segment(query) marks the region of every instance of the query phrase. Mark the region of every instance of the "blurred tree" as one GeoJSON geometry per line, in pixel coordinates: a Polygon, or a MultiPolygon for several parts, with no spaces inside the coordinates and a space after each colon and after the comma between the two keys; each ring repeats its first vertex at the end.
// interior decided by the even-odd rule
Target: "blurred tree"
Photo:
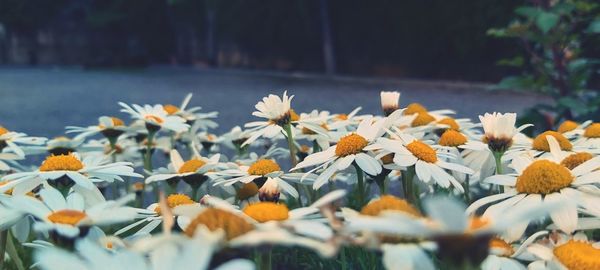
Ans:
{"type": "Polygon", "coordinates": [[[502,38],[517,39],[524,49],[524,53],[511,58],[502,60],[500,64],[517,68],[521,74],[504,78],[496,87],[502,89],[515,89],[538,92],[551,96],[556,104],[548,105],[538,105],[532,108],[525,117],[534,118],[544,118],[550,121],[540,122],[539,132],[550,129],[560,121],[567,119],[594,119],[598,117],[600,106],[600,96],[598,90],[590,89],[588,83],[591,77],[596,73],[597,59],[588,58],[584,47],[581,46],[585,40],[589,40],[600,33],[600,5],[596,1],[584,0],[535,0],[526,5],[522,6],[514,10],[519,17],[504,28],[490,29],[488,34],[502,38]]]}

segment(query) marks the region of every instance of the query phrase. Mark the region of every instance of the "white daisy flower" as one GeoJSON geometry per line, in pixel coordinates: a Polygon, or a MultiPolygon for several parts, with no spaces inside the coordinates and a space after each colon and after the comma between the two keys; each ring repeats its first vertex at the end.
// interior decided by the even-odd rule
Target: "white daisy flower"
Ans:
{"type": "Polygon", "coordinates": [[[437,150],[433,147],[406,134],[394,134],[395,139],[383,138],[379,138],[376,144],[372,145],[369,149],[383,149],[386,153],[393,153],[393,162],[397,165],[404,167],[409,167],[414,166],[416,175],[420,180],[428,184],[433,180],[438,185],[444,188],[448,188],[452,186],[460,192],[464,192],[462,185],[451,175],[444,170],[455,171],[466,174],[474,174],[473,170],[465,166],[455,163],[451,163],[444,160],[454,159],[457,158],[450,153],[439,149],[437,150]]]}
{"type": "Polygon", "coordinates": [[[313,189],[318,189],[326,183],[335,172],[344,170],[354,163],[362,170],[369,175],[377,175],[382,171],[382,167],[378,160],[367,152],[368,147],[375,142],[375,140],[384,134],[386,129],[403,113],[399,109],[388,117],[379,119],[374,122],[372,117],[365,118],[359,125],[356,131],[348,134],[340,139],[336,145],[332,146],[321,152],[311,154],[290,170],[293,171],[312,166],[317,166],[306,174],[307,175],[319,169],[324,169],[315,181],[313,185],[313,189]]]}
{"type": "Polygon", "coordinates": [[[229,186],[238,183],[246,184],[254,182],[259,186],[259,194],[266,200],[278,200],[280,191],[295,198],[299,196],[298,191],[290,184],[286,180],[290,180],[301,177],[297,174],[285,174],[275,160],[271,159],[263,158],[257,160],[249,166],[230,163],[227,169],[215,172],[210,174],[213,178],[214,186],[220,185],[229,186]]]}
{"type": "Polygon", "coordinates": [[[10,153],[0,153],[0,171],[10,171],[12,166],[11,165],[16,166],[15,161],[24,159],[23,158],[23,157],[16,155],[18,154],[10,153]]]}
{"type": "Polygon", "coordinates": [[[123,162],[109,163],[104,157],[91,155],[81,159],[77,153],[72,153],[65,155],[49,155],[36,171],[15,173],[5,176],[4,179],[11,181],[7,184],[0,187],[0,193],[14,187],[13,194],[20,195],[27,193],[47,181],[52,181],[51,184],[65,188],[70,187],[74,185],[89,190],[96,190],[95,182],[107,182],[111,183],[116,180],[123,181],[123,177],[143,177],[141,174],[135,173],[131,163],[123,162]]]}
{"type": "Polygon", "coordinates": [[[335,130],[340,132],[344,134],[349,132],[350,130],[354,130],[356,126],[360,123],[362,119],[369,116],[357,116],[358,112],[363,108],[361,107],[357,107],[348,114],[342,113],[332,115],[329,119],[328,126],[330,130],[335,130]]]}
{"type": "Polygon", "coordinates": [[[20,157],[25,157],[26,153],[22,147],[24,145],[43,145],[47,139],[42,137],[36,137],[26,136],[28,134],[11,131],[1,126],[0,127],[0,150],[6,151],[7,150],[12,152],[20,157]]]}
{"type": "Polygon", "coordinates": [[[580,136],[573,141],[573,145],[581,147],[596,148],[594,149],[600,148],[600,123],[591,123],[591,124],[578,132],[580,136]]]}
{"type": "Polygon", "coordinates": [[[85,145],[85,138],[71,138],[63,136],[59,136],[49,140],[46,143],[46,145],[34,146],[23,146],[24,150],[29,154],[42,154],[49,153],[55,155],[63,155],[68,154],[72,152],[99,152],[103,151],[104,147],[97,145],[85,145]]]}
{"type": "Polygon", "coordinates": [[[331,204],[345,196],[345,190],[336,190],[325,195],[310,206],[290,210],[283,204],[268,202],[261,202],[247,205],[242,211],[227,202],[213,197],[206,197],[203,202],[214,207],[208,208],[189,207],[187,212],[188,222],[185,221],[184,216],[180,217],[180,226],[186,226],[185,232],[189,237],[200,227],[205,227],[211,230],[221,229],[225,231],[229,247],[252,247],[266,244],[290,246],[302,246],[314,250],[324,256],[331,256],[335,254],[336,248],[329,240],[334,236],[332,229],[316,218],[320,209],[329,209],[331,204]]]}
{"type": "Polygon", "coordinates": [[[162,128],[164,128],[176,132],[183,132],[188,130],[189,126],[182,117],[174,115],[170,115],[165,111],[163,106],[158,104],[153,106],[149,105],[139,106],[141,105],[134,104],[131,106],[119,101],[119,105],[124,108],[120,111],[130,114],[134,119],[138,119],[144,121],[148,130],[153,130],[157,131],[162,128]]]}
{"type": "Polygon", "coordinates": [[[486,144],[491,151],[503,153],[510,148],[513,142],[513,137],[518,134],[524,129],[533,125],[529,124],[523,125],[517,128],[515,127],[516,119],[516,113],[507,113],[503,114],[495,112],[491,114],[487,113],[482,116],[479,116],[484,132],[483,144],[486,144]]]}
{"type": "Polygon", "coordinates": [[[521,243],[517,243],[513,241],[508,241],[498,237],[493,237],[489,242],[490,253],[481,266],[481,270],[525,270],[526,268],[522,263],[522,261],[527,262],[535,261],[534,255],[528,252],[527,248],[539,238],[548,234],[548,231],[541,231],[533,234],[521,243]]]}
{"type": "Polygon", "coordinates": [[[600,249],[596,243],[590,242],[584,233],[579,233],[572,236],[561,234],[554,234],[543,242],[532,244],[528,247],[527,251],[533,254],[539,259],[528,265],[528,269],[535,270],[549,269],[556,270],[573,270],[596,269],[600,269],[600,249]]]}
{"type": "Polygon", "coordinates": [[[367,216],[357,216],[348,221],[344,228],[348,232],[357,232],[368,231],[390,235],[409,236],[417,238],[429,239],[437,243],[438,258],[445,262],[461,265],[467,261],[476,267],[488,257],[489,241],[493,235],[501,235],[516,224],[522,224],[545,215],[551,208],[558,208],[563,201],[559,201],[546,205],[526,205],[513,211],[505,212],[501,217],[497,216],[479,217],[469,215],[464,204],[450,197],[433,197],[424,201],[424,208],[429,218],[416,218],[412,214],[402,211],[386,211],[377,217],[367,216]]]}
{"type": "Polygon", "coordinates": [[[283,126],[287,125],[292,122],[291,107],[291,101],[294,96],[287,96],[287,90],[283,94],[282,98],[276,95],[271,94],[255,105],[256,111],[252,113],[252,115],[266,119],[266,121],[257,121],[248,123],[244,126],[251,129],[248,131],[252,133],[251,137],[246,140],[241,146],[244,146],[253,142],[260,137],[264,136],[268,138],[272,138],[284,132],[283,126]]]}
{"type": "MultiPolygon", "coordinates": [[[[596,157],[582,163],[571,170],[557,161],[545,159],[539,159],[535,160],[524,156],[517,156],[511,164],[516,173],[491,176],[484,180],[485,183],[500,185],[505,187],[505,192],[481,198],[469,207],[469,212],[474,212],[485,204],[495,203],[486,209],[484,216],[507,212],[526,206],[542,205],[559,201],[564,201],[563,207],[551,210],[550,215],[553,222],[563,231],[569,233],[573,232],[577,226],[577,217],[579,212],[600,216],[600,198],[596,195],[598,191],[596,185],[600,179],[600,171],[595,170],[600,167],[600,158],[596,157]]],[[[527,224],[518,225],[523,232],[527,224]]]]}
{"type": "MultiPolygon", "coordinates": [[[[115,235],[121,235],[134,229],[145,223],[145,225],[140,228],[132,235],[133,237],[140,236],[147,236],[162,224],[165,213],[161,209],[159,203],[152,203],[146,208],[147,212],[143,212],[149,216],[130,224],[115,232],[115,235]]],[[[177,222],[176,224],[179,224],[178,216],[184,210],[180,210],[180,208],[198,205],[198,203],[188,196],[184,194],[172,194],[166,197],[166,203],[170,210],[168,213],[172,213],[177,222]]],[[[180,229],[184,229],[186,228],[180,225],[180,229]]]]}
{"type": "Polygon", "coordinates": [[[209,158],[204,157],[197,155],[191,159],[185,162],[177,150],[170,150],[170,162],[167,169],[162,171],[166,171],[166,173],[159,173],[149,176],[145,181],[147,184],[158,181],[168,180],[174,178],[180,178],[185,179],[193,175],[204,175],[218,165],[220,154],[216,154],[209,158]]]}
{"type": "Polygon", "coordinates": [[[100,133],[107,138],[111,139],[115,139],[126,131],[128,131],[128,127],[124,125],[123,120],[115,117],[102,116],[98,118],[98,125],[85,127],[69,126],[66,127],[67,131],[66,133],[79,133],[74,139],[86,138],[100,133]]]}
{"type": "Polygon", "coordinates": [[[133,196],[116,201],[108,201],[92,206],[85,205],[83,196],[76,193],[69,194],[66,199],[63,196],[59,191],[53,188],[46,187],[39,192],[41,200],[27,196],[15,196],[8,202],[11,208],[24,213],[30,214],[36,218],[34,225],[35,230],[41,232],[54,232],[62,236],[72,238],[84,235],[89,227],[95,225],[109,225],[133,220],[139,217],[139,213],[137,209],[124,206],[133,196]]]}
{"type": "Polygon", "coordinates": [[[400,92],[394,91],[381,91],[380,94],[381,106],[385,116],[388,116],[395,111],[399,109],[399,106],[400,92]]]}

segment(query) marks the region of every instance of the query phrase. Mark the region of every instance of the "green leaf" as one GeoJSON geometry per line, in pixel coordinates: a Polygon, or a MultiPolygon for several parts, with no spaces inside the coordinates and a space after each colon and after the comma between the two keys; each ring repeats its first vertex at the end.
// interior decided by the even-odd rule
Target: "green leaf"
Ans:
{"type": "Polygon", "coordinates": [[[594,20],[596,21],[591,22],[586,31],[588,32],[595,33],[600,33],[600,19],[598,20],[594,20]]]}
{"type": "Polygon", "coordinates": [[[546,33],[554,27],[558,23],[560,18],[558,15],[548,12],[540,12],[536,18],[535,22],[538,27],[544,34],[546,33]]]}
{"type": "Polygon", "coordinates": [[[522,16],[534,19],[541,11],[540,9],[532,7],[524,6],[515,9],[515,13],[522,16]]]}
{"type": "Polygon", "coordinates": [[[523,57],[519,56],[516,57],[508,59],[503,59],[498,61],[497,64],[501,66],[521,67],[523,66],[525,61],[524,61],[523,57]]]}
{"type": "Polygon", "coordinates": [[[557,100],[557,103],[560,105],[568,108],[579,114],[582,114],[587,113],[588,109],[585,103],[575,98],[569,97],[564,97],[557,100]]]}
{"type": "Polygon", "coordinates": [[[535,83],[534,79],[530,76],[509,76],[502,79],[498,84],[491,87],[491,90],[518,90],[535,89],[535,83]]]}

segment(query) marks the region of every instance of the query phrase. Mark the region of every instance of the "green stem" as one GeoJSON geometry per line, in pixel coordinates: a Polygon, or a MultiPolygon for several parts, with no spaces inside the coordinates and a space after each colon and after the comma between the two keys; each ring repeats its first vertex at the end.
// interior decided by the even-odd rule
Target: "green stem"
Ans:
{"type": "Polygon", "coordinates": [[[150,172],[152,172],[152,145],[155,133],[156,132],[148,131],[147,142],[146,150],[144,158],[144,169],[150,172]]]}
{"type": "Polygon", "coordinates": [[[343,247],[341,247],[341,269],[344,270],[348,269],[348,266],[346,258],[346,249],[343,247]]]}
{"type": "Polygon", "coordinates": [[[493,156],[495,160],[496,168],[496,174],[502,174],[502,161],[501,161],[503,154],[503,152],[493,152],[493,156]]]}
{"type": "Polygon", "coordinates": [[[272,268],[272,249],[269,248],[269,250],[265,252],[261,253],[260,264],[259,269],[262,270],[271,270],[272,268]]]}
{"type": "Polygon", "coordinates": [[[4,231],[0,231],[0,269],[4,269],[4,260],[6,247],[8,232],[8,230],[2,230],[4,231]]]}
{"type": "Polygon", "coordinates": [[[361,207],[365,205],[365,194],[364,175],[362,169],[354,162],[353,164],[355,168],[357,176],[358,199],[359,207],[361,207]]]}
{"type": "Polygon", "coordinates": [[[198,199],[198,202],[200,198],[196,198],[197,195],[198,197],[198,193],[200,186],[201,185],[194,185],[192,186],[191,187],[191,195],[190,197],[194,200],[198,199]]]}
{"type": "Polygon", "coordinates": [[[464,186],[464,191],[465,201],[468,206],[470,203],[470,180],[469,175],[466,175],[464,186]]]}
{"type": "Polygon", "coordinates": [[[402,172],[402,180],[404,191],[404,196],[406,200],[407,200],[413,205],[417,206],[418,204],[418,197],[416,193],[418,193],[414,184],[414,180],[415,170],[414,166],[412,166],[407,168],[407,170],[402,172]]]}
{"type": "Polygon", "coordinates": [[[294,144],[294,141],[292,132],[291,128],[291,124],[287,124],[283,126],[283,128],[286,133],[286,137],[287,139],[290,156],[292,167],[294,167],[297,165],[296,148],[294,144]]]}
{"type": "Polygon", "coordinates": [[[11,234],[10,231],[6,231],[8,232],[6,239],[7,237],[7,242],[6,246],[7,252],[8,253],[11,260],[17,268],[19,270],[25,270],[25,268],[23,264],[23,262],[19,256],[18,252],[11,234]]]}
{"type": "MultiPolygon", "coordinates": [[[[502,161],[501,160],[504,153],[502,152],[493,152],[494,160],[495,158],[496,170],[496,174],[499,175],[503,173],[502,165],[502,161]]],[[[504,188],[503,186],[499,186],[499,193],[500,193],[504,192],[504,188]]]]}
{"type": "MultiPolygon", "coordinates": [[[[293,136],[291,128],[291,124],[287,123],[289,124],[284,125],[283,128],[284,129],[286,133],[286,137],[288,144],[289,151],[292,168],[296,166],[297,164],[296,148],[294,142],[293,136]]],[[[302,207],[302,201],[301,196],[298,196],[298,202],[300,207],[302,207]]],[[[299,185],[298,184],[294,184],[295,189],[299,191],[300,191],[299,185]]],[[[308,192],[307,195],[308,197],[308,192]]]]}

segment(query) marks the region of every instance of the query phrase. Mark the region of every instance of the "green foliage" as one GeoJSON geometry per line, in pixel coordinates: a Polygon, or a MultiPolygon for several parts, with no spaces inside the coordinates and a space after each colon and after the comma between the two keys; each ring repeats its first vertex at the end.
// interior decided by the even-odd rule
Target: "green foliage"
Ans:
{"type": "Polygon", "coordinates": [[[577,120],[594,118],[598,112],[600,96],[597,91],[589,89],[589,82],[593,75],[598,61],[586,57],[586,51],[582,44],[596,33],[600,33],[600,6],[596,1],[584,0],[561,0],[557,1],[541,0],[515,9],[516,19],[504,28],[487,30],[488,35],[498,38],[507,38],[517,40],[523,48],[523,54],[512,58],[501,60],[497,64],[517,68],[522,74],[507,77],[503,79],[493,88],[526,91],[532,91],[551,96],[555,103],[551,105],[537,105],[531,108],[524,117],[528,121],[549,124],[536,127],[540,132],[550,128],[558,122],[567,119],[577,120]]]}

